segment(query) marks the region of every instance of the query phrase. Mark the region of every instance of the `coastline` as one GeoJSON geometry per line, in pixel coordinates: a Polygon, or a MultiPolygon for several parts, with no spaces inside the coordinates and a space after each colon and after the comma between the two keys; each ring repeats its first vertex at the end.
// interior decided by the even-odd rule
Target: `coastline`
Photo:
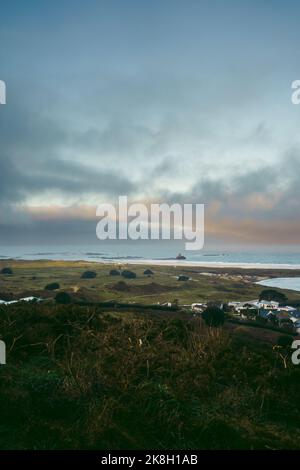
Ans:
{"type": "Polygon", "coordinates": [[[255,270],[288,270],[295,271],[300,270],[300,264],[278,263],[270,263],[224,262],[189,261],[187,260],[165,259],[122,258],[103,258],[93,259],[81,257],[72,259],[68,258],[60,258],[56,259],[52,258],[40,258],[20,257],[12,258],[1,258],[1,264],[12,262],[54,262],[73,263],[75,262],[108,265],[137,265],[141,266],[145,265],[150,266],[160,266],[193,268],[232,269],[255,270]]]}
{"type": "Polygon", "coordinates": [[[180,260],[182,261],[174,260],[153,260],[149,259],[141,260],[131,260],[125,259],[123,260],[110,260],[112,261],[105,260],[97,261],[101,263],[118,264],[150,265],[181,267],[186,267],[215,268],[225,268],[252,269],[260,269],[264,270],[268,269],[287,270],[300,270],[300,264],[278,264],[258,263],[254,263],[214,262],[203,262],[195,261],[197,262],[188,261],[180,260]]]}

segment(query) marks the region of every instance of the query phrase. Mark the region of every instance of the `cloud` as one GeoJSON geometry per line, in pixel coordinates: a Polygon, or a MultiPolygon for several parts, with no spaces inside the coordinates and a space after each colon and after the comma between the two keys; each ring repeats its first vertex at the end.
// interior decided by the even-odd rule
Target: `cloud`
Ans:
{"type": "Polygon", "coordinates": [[[51,160],[40,165],[36,164],[30,168],[15,164],[1,153],[0,160],[0,170],[2,182],[0,189],[0,201],[10,203],[20,202],[28,196],[32,196],[35,194],[42,194],[50,190],[54,190],[63,194],[68,192],[74,196],[85,195],[91,193],[101,195],[109,195],[130,194],[134,188],[134,184],[125,177],[113,171],[100,171],[78,163],[74,162],[59,160],[51,160]]]}
{"type": "Polygon", "coordinates": [[[71,146],[72,136],[77,133],[68,126],[63,127],[61,122],[56,121],[52,118],[45,116],[45,112],[35,113],[24,105],[20,108],[14,105],[0,112],[0,172],[1,176],[0,199],[0,204],[22,203],[35,196],[42,196],[50,191],[56,192],[62,195],[66,194],[77,198],[92,194],[113,196],[124,193],[129,195],[135,188],[135,184],[122,172],[112,167],[108,164],[102,168],[85,162],[84,152],[83,148],[81,161],[72,158],[72,153],[76,148],[71,146]]]}
{"type": "MultiPolygon", "coordinates": [[[[218,34],[212,35],[211,24],[201,15],[202,28],[197,16],[191,17],[181,29],[181,15],[175,21],[176,9],[166,11],[164,22],[160,10],[150,8],[148,14],[155,15],[157,30],[150,27],[132,28],[137,8],[132,11],[126,7],[128,25],[122,15],[122,28],[113,13],[108,24],[106,15],[91,15],[87,9],[72,17],[70,26],[53,34],[50,14],[31,25],[25,23],[8,36],[9,26],[2,34],[9,47],[1,52],[3,70],[7,74],[8,104],[0,110],[0,219],[3,240],[10,240],[17,226],[26,225],[26,233],[40,237],[57,234],[94,234],[92,207],[103,200],[113,201],[119,194],[126,194],[135,199],[206,203],[209,233],[226,238],[259,240],[274,239],[280,232],[283,240],[296,237],[297,227],[292,221],[299,216],[299,143],[292,123],[299,120],[291,117],[289,90],[284,79],[279,83],[276,77],[276,65],[264,59],[283,45],[281,40],[274,49],[274,38],[269,35],[271,47],[264,56],[262,48],[245,33],[246,49],[240,41],[241,32],[215,22],[215,14],[210,17],[218,34]],[[46,28],[42,43],[37,41],[37,26],[46,28]],[[179,32],[182,41],[176,41],[179,32]],[[286,98],[286,107],[281,105],[286,98]],[[294,145],[294,150],[285,150],[294,145]]],[[[265,21],[260,24],[260,37],[266,37],[265,21]]],[[[232,16],[225,8],[228,22],[232,16]]],[[[38,12],[25,11],[29,16],[38,12]]],[[[255,15],[252,20],[256,26],[257,19],[255,15]]]]}

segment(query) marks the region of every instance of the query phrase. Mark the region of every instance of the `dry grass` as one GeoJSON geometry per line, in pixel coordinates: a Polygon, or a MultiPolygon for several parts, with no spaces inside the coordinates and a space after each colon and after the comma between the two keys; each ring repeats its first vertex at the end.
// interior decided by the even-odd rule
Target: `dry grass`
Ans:
{"type": "Polygon", "coordinates": [[[207,328],[198,318],[190,321],[154,316],[141,316],[130,314],[103,313],[100,309],[74,306],[15,305],[0,308],[0,332],[8,347],[7,366],[0,367],[0,448],[53,449],[63,448],[82,449],[162,449],[299,448],[300,437],[299,424],[300,412],[298,402],[300,387],[300,369],[290,364],[285,368],[274,352],[271,344],[248,342],[244,335],[232,334],[231,330],[207,328]]]}

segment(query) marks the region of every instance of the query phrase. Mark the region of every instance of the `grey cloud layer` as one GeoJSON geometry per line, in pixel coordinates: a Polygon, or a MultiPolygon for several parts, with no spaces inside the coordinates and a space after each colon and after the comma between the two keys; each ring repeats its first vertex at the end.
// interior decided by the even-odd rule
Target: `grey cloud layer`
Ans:
{"type": "Polygon", "coordinates": [[[122,193],[130,194],[134,187],[133,183],[120,172],[112,171],[108,164],[106,169],[102,170],[84,163],[84,150],[82,156],[82,162],[75,161],[63,157],[64,148],[68,148],[70,138],[68,129],[64,130],[53,119],[45,118],[41,115],[20,109],[10,109],[8,106],[7,110],[2,108],[0,116],[0,173],[1,177],[0,194],[0,203],[22,202],[24,198],[50,190],[56,190],[63,193],[67,193],[78,196],[92,193],[114,195],[122,193]]]}
{"type": "MultiPolygon", "coordinates": [[[[51,191],[60,196],[85,202],[92,196],[114,197],[125,193],[134,197],[156,198],[165,201],[180,202],[219,203],[218,216],[239,219],[246,217],[273,219],[292,218],[299,214],[299,192],[298,178],[300,171],[298,150],[287,152],[282,149],[268,159],[264,154],[265,150],[275,149],[274,134],[262,118],[240,119],[246,113],[241,104],[257,103],[262,84],[259,93],[253,83],[248,85],[246,97],[232,89],[224,93],[216,87],[203,91],[200,86],[202,82],[188,78],[188,84],[170,76],[169,80],[156,78],[123,80],[113,86],[107,85],[100,92],[95,83],[76,101],[69,100],[67,89],[61,103],[55,98],[52,103],[47,95],[40,103],[33,93],[24,101],[17,94],[7,107],[0,110],[0,170],[1,174],[0,203],[8,206],[14,203],[24,203],[29,198],[46,194],[51,191]],[[255,201],[245,207],[245,198],[258,195],[276,201],[274,205],[260,201],[260,206],[255,206],[255,201]]],[[[70,221],[61,221],[54,226],[62,233],[76,227],[76,221],[70,227],[70,221]]],[[[32,221],[32,227],[38,235],[42,230],[38,222],[32,221]]],[[[77,221],[79,233],[86,223],[77,221]]],[[[2,220],[2,229],[7,221],[2,220]]]]}
{"type": "Polygon", "coordinates": [[[221,179],[215,179],[202,177],[190,190],[184,193],[165,191],[162,197],[172,203],[176,202],[187,203],[204,203],[208,205],[215,203],[219,203],[218,215],[225,217],[242,218],[253,217],[258,220],[263,218],[277,220],[287,219],[292,220],[300,217],[300,187],[299,183],[300,175],[300,150],[293,149],[285,153],[277,164],[264,166],[256,170],[233,174],[231,178],[221,179]],[[251,197],[255,197],[250,205],[251,197]],[[259,200],[255,205],[255,198],[259,200]]]}

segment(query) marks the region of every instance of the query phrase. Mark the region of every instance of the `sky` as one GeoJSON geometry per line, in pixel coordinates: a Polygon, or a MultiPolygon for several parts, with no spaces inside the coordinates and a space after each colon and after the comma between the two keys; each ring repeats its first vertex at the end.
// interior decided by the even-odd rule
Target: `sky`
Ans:
{"type": "Polygon", "coordinates": [[[7,104],[0,107],[0,243],[96,243],[96,205],[116,201],[119,195],[126,195],[134,202],[185,202],[205,204],[206,240],[219,246],[234,245],[246,246],[285,245],[298,247],[300,242],[300,107],[291,103],[291,83],[300,78],[299,18],[300,5],[297,1],[257,0],[151,0],[52,0],[0,1],[0,77],[7,85],[7,104]]]}

